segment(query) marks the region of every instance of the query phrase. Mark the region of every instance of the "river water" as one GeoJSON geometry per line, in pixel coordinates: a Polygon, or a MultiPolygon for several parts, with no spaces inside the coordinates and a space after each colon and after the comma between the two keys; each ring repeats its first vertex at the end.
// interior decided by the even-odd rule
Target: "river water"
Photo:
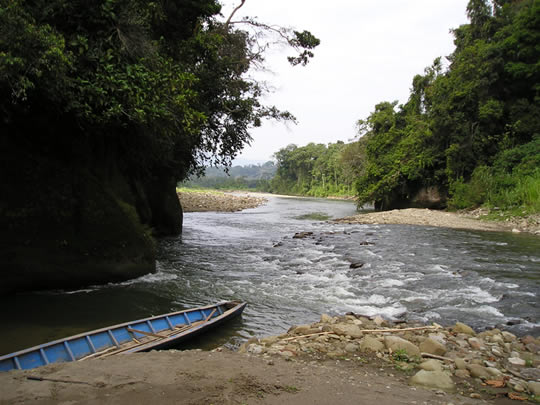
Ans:
{"type": "Polygon", "coordinates": [[[3,332],[0,336],[0,354],[92,329],[143,317],[230,299],[246,300],[248,304],[243,316],[220,329],[219,333],[193,343],[208,349],[220,344],[235,345],[251,337],[283,333],[291,325],[317,321],[321,313],[342,314],[349,311],[365,315],[381,315],[387,318],[451,324],[458,320],[480,329],[499,326],[518,334],[540,334],[540,244],[537,237],[521,234],[455,230],[442,228],[399,225],[351,225],[330,223],[324,220],[353,215],[356,209],[354,202],[268,196],[268,204],[238,213],[185,213],[183,236],[160,240],[158,272],[119,284],[92,287],[76,291],[51,291],[16,295],[16,301],[2,299],[3,332]],[[313,232],[303,238],[292,238],[297,232],[313,232]],[[351,270],[351,263],[363,265],[351,270]]]}

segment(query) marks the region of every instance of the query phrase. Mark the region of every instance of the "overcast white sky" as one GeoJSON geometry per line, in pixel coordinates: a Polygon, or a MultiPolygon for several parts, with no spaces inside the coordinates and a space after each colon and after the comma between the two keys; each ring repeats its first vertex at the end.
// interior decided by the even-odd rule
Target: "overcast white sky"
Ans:
{"type": "MultiPolygon", "coordinates": [[[[321,40],[321,45],[315,49],[315,58],[305,67],[292,67],[286,62],[287,51],[276,52],[267,59],[267,67],[274,72],[264,77],[276,88],[264,101],[290,111],[298,118],[298,125],[285,125],[266,121],[262,127],[250,130],[254,141],[238,156],[235,165],[268,161],[276,151],[292,143],[302,147],[310,142],[323,143],[352,140],[356,134],[355,124],[358,119],[367,118],[378,102],[398,100],[402,103],[406,102],[414,75],[423,73],[436,57],[449,55],[453,50],[453,38],[449,30],[467,22],[466,13],[467,0],[270,0],[247,0],[245,5],[234,17],[257,16],[261,22],[293,27],[299,30],[309,30],[321,40]]],[[[222,13],[227,17],[240,0],[220,0],[224,7],[222,13]]]]}

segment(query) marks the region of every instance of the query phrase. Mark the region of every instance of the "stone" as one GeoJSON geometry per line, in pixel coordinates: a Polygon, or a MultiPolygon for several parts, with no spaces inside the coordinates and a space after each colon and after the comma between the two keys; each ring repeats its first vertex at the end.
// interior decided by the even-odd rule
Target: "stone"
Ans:
{"type": "Polygon", "coordinates": [[[262,346],[255,344],[251,344],[247,347],[247,351],[248,353],[257,354],[262,354],[265,350],[262,346]]]}
{"type": "Polygon", "coordinates": [[[456,377],[461,378],[470,378],[470,374],[468,370],[463,369],[459,369],[454,373],[456,377]]]}
{"type": "Polygon", "coordinates": [[[387,324],[387,321],[383,318],[381,316],[377,315],[373,320],[374,323],[378,326],[382,326],[387,324]]]}
{"type": "Polygon", "coordinates": [[[419,364],[419,368],[423,370],[430,371],[443,371],[442,364],[440,361],[434,359],[430,359],[419,364]]]}
{"type": "Polygon", "coordinates": [[[540,382],[536,381],[528,381],[527,384],[528,391],[532,394],[536,396],[540,396],[540,382]]]}
{"type": "Polygon", "coordinates": [[[486,367],[479,365],[475,364],[471,364],[467,366],[467,367],[472,377],[477,378],[486,378],[486,379],[491,377],[491,375],[487,369],[486,367]]]}
{"type": "Polygon", "coordinates": [[[321,317],[320,322],[323,323],[331,323],[332,321],[332,317],[326,314],[322,314],[321,317]]]}
{"type": "Polygon", "coordinates": [[[357,351],[358,351],[358,345],[351,343],[349,343],[345,345],[345,351],[349,353],[353,353],[357,351]]]}
{"type": "Polygon", "coordinates": [[[481,339],[475,338],[474,337],[469,339],[468,338],[468,342],[472,349],[479,350],[485,347],[483,342],[481,339]]]}
{"type": "Polygon", "coordinates": [[[420,352],[419,348],[414,344],[402,338],[395,336],[385,336],[384,341],[386,347],[394,352],[398,350],[405,350],[409,356],[419,356],[420,352]]]}
{"type": "Polygon", "coordinates": [[[293,329],[291,332],[296,335],[304,335],[313,334],[321,332],[320,328],[315,328],[310,325],[300,325],[293,329]]]}
{"type": "Polygon", "coordinates": [[[350,336],[353,338],[359,338],[363,337],[362,329],[357,325],[352,324],[340,323],[332,326],[332,328],[333,332],[337,335],[344,336],[350,336]]]}
{"type": "Polygon", "coordinates": [[[540,345],[535,343],[530,343],[526,345],[525,344],[526,349],[531,352],[534,353],[539,353],[540,351],[540,345]]]}
{"type": "Polygon", "coordinates": [[[494,344],[495,343],[502,345],[506,342],[505,341],[502,335],[498,334],[491,336],[491,340],[494,344]]]}
{"type": "Polygon", "coordinates": [[[375,338],[371,336],[365,336],[360,342],[360,350],[363,351],[372,351],[376,352],[383,351],[385,347],[385,346],[382,342],[375,338]]]}
{"type": "Polygon", "coordinates": [[[355,263],[351,263],[349,267],[351,269],[357,269],[363,267],[365,263],[361,262],[353,262],[355,263]]]}
{"type": "Polygon", "coordinates": [[[290,360],[294,355],[295,354],[290,351],[285,350],[278,353],[287,360],[290,360]]]}
{"type": "Polygon", "coordinates": [[[527,335],[523,337],[522,336],[521,340],[524,345],[526,345],[530,343],[535,343],[536,341],[536,340],[533,336],[529,335],[527,335]]]}
{"type": "Polygon", "coordinates": [[[503,355],[503,353],[500,348],[496,347],[492,347],[491,350],[493,354],[499,357],[502,357],[503,355]]]}
{"type": "Polygon", "coordinates": [[[501,376],[503,373],[498,369],[494,367],[487,367],[486,369],[489,374],[494,377],[501,376]]]}
{"type": "Polygon", "coordinates": [[[457,322],[453,328],[453,331],[456,333],[461,333],[473,336],[477,335],[476,334],[476,333],[472,328],[465,324],[460,322],[457,322]]]}
{"type": "Polygon", "coordinates": [[[416,385],[429,388],[440,389],[446,391],[451,392],[455,391],[455,385],[450,376],[450,375],[445,372],[441,371],[431,371],[421,370],[413,376],[409,381],[409,385],[416,385]]]}
{"type": "Polygon", "coordinates": [[[526,363],[526,361],[518,357],[512,357],[508,358],[508,363],[516,367],[525,367],[526,363]]]}
{"type": "Polygon", "coordinates": [[[525,368],[520,370],[520,373],[523,377],[524,378],[528,380],[535,380],[540,381],[540,369],[538,368],[525,368]]]}
{"type": "Polygon", "coordinates": [[[430,337],[427,337],[421,344],[420,342],[419,348],[421,352],[423,352],[441,356],[445,354],[447,350],[446,346],[438,341],[430,337]]]}
{"type": "Polygon", "coordinates": [[[465,360],[462,358],[457,358],[453,361],[455,361],[456,368],[460,370],[464,370],[467,368],[467,364],[465,360]]]}

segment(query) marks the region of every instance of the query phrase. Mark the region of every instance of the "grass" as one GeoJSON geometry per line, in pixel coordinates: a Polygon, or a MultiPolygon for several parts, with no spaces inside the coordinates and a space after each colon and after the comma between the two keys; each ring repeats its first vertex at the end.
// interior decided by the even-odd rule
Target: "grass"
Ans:
{"type": "Polygon", "coordinates": [[[314,213],[310,213],[302,215],[295,217],[295,219],[304,220],[311,220],[324,221],[329,219],[332,217],[324,213],[316,212],[314,213]]]}

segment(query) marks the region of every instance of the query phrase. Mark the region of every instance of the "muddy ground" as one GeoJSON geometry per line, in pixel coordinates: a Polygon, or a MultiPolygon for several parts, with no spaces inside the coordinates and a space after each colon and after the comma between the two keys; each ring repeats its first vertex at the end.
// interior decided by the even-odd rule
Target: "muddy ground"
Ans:
{"type": "Polygon", "coordinates": [[[440,393],[408,386],[405,381],[394,376],[392,371],[341,361],[313,362],[288,361],[280,358],[267,359],[257,356],[229,352],[175,351],[156,352],[113,356],[108,358],[52,365],[29,371],[17,371],[0,374],[0,405],[25,404],[183,404],[192,405],[289,404],[304,405],[327,404],[359,405],[430,404],[476,404],[481,402],[452,394],[440,393]],[[39,381],[28,380],[29,375],[72,382],[39,381]]]}

